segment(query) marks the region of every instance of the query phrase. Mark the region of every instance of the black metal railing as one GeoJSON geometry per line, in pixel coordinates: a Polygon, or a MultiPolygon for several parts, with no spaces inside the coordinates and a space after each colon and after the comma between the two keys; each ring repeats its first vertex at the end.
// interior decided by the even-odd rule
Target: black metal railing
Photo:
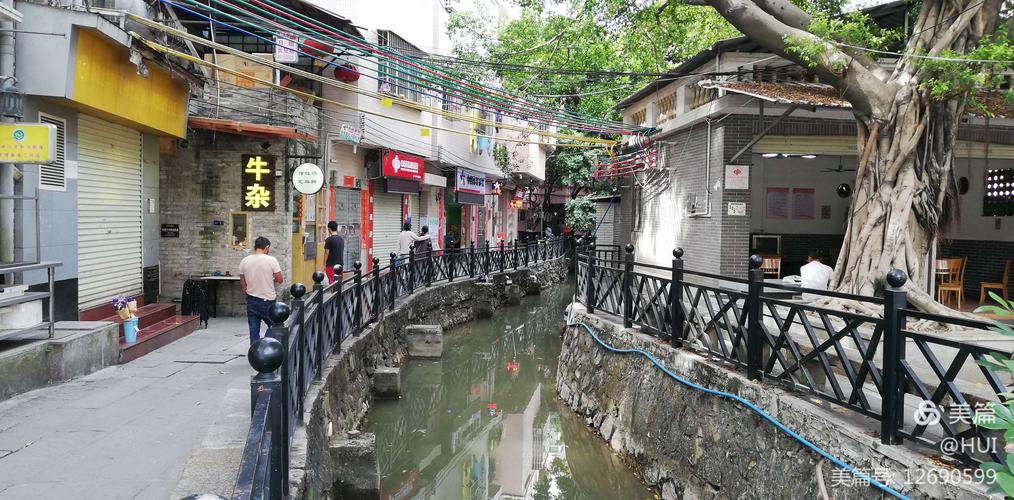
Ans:
{"type": "Polygon", "coordinates": [[[895,269],[884,278],[884,297],[870,297],[803,288],[780,281],[765,281],[758,256],[752,256],[747,280],[684,269],[682,249],[674,251],[671,267],[635,263],[632,246],[628,245],[622,259],[603,258],[593,242],[579,249],[576,258],[577,296],[589,312],[601,311],[621,317],[626,328],[636,325],[680,348],[693,350],[742,368],[751,379],[771,381],[880,421],[880,437],[884,444],[899,444],[906,438],[968,463],[1003,462],[1001,434],[974,424],[974,416],[992,414],[987,403],[1004,403],[1010,395],[1011,379],[997,374],[989,364],[979,363],[994,353],[1010,359],[1012,352],[960,339],[968,332],[935,334],[915,331],[906,325],[908,320],[974,332],[976,339],[989,334],[990,322],[923,313],[907,308],[906,275],[895,269]],[[820,306],[837,299],[847,310],[820,306]]]}
{"type": "Polygon", "coordinates": [[[385,311],[394,309],[396,300],[435,283],[450,282],[456,279],[481,277],[564,257],[574,248],[573,243],[562,237],[527,243],[500,243],[491,249],[488,243],[480,249],[473,243],[467,248],[458,249],[411,251],[406,255],[391,254],[389,264],[381,267],[379,258],[374,257],[372,270],[364,273],[360,262],[355,263],[350,277],[343,279],[343,266],[335,266],[336,283],[324,285],[325,273],[313,273],[314,284],[309,293],[303,284],[297,283],[290,287],[291,303],[276,302],[269,310],[271,326],[266,337],[252,344],[247,357],[259,374],[252,378],[252,420],[233,499],[279,499],[288,494],[288,452],[295,429],[304,412],[304,399],[312,382],[322,377],[324,363],[331,354],[340,351],[342,342],[350,337],[360,335],[368,326],[382,318],[385,311]]]}

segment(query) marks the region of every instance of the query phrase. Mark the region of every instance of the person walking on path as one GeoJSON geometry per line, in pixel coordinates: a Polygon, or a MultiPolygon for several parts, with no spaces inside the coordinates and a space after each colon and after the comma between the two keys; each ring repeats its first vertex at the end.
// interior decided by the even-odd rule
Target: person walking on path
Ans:
{"type": "Polygon", "coordinates": [[[270,327],[271,322],[268,316],[268,311],[277,298],[275,286],[284,282],[280,266],[276,258],[269,255],[271,243],[267,237],[259,236],[255,241],[253,254],[249,255],[242,260],[239,266],[241,291],[246,295],[248,324],[251,344],[260,338],[260,326],[261,320],[270,327]]]}
{"type": "MultiPolygon", "coordinates": [[[[329,235],[325,241],[324,247],[325,257],[325,272],[330,284],[335,282],[334,266],[339,265],[345,266],[343,258],[345,242],[343,237],[338,234],[338,224],[334,221],[330,221],[328,224],[329,235]]],[[[341,275],[337,278],[341,281],[341,275]]]]}
{"type": "Polygon", "coordinates": [[[426,241],[430,239],[430,235],[416,235],[411,229],[411,223],[406,221],[403,225],[403,229],[399,235],[398,246],[398,252],[399,258],[403,255],[408,254],[417,241],[426,241]]]}

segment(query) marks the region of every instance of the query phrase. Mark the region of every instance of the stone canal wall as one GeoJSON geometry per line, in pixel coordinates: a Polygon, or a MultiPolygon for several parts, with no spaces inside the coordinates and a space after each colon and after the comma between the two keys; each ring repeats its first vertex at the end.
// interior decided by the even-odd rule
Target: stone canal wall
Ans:
{"type": "Polygon", "coordinates": [[[342,470],[343,462],[336,458],[347,452],[350,431],[358,429],[369,408],[371,397],[371,376],[378,366],[400,366],[406,355],[407,347],[404,331],[407,326],[421,324],[438,324],[447,329],[476,318],[490,315],[497,309],[526,293],[533,294],[548,286],[566,280],[567,266],[565,258],[552,261],[535,264],[530,268],[491,276],[494,282],[485,284],[465,279],[421,289],[409,297],[399,298],[393,311],[387,311],[381,320],[365,330],[362,334],[343,343],[341,353],[332,355],[323,368],[322,382],[316,382],[308,389],[302,423],[297,424],[290,455],[290,498],[332,498],[332,487],[339,478],[359,475],[363,473],[342,470]],[[508,277],[517,287],[508,287],[506,281],[508,277]]]}
{"type": "MultiPolygon", "coordinates": [[[[687,388],[665,374],[642,355],[613,353],[600,346],[583,327],[567,327],[558,369],[557,390],[564,402],[586,419],[587,423],[617,452],[622,453],[646,482],[659,488],[664,499],[787,498],[821,498],[819,476],[830,498],[886,498],[878,489],[855,483],[847,474],[735,401],[687,388]]],[[[985,497],[985,487],[968,482],[942,485],[929,470],[934,469],[927,455],[905,446],[882,446],[876,431],[880,422],[827,407],[767,384],[762,385],[746,379],[741,372],[706,360],[697,354],[673,348],[639,332],[585,313],[583,305],[573,304],[573,320],[582,321],[597,330],[601,339],[612,347],[641,349],[651,354],[675,374],[703,386],[739,395],[757,405],[811,442],[866,473],[889,475],[888,485],[913,498],[937,498],[960,499],[985,497]]]]}

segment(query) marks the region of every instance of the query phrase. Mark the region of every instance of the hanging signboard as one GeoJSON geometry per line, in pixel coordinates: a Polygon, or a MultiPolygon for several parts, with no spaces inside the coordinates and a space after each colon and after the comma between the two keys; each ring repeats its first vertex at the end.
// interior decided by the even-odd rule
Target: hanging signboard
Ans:
{"type": "Polygon", "coordinates": [[[418,181],[423,179],[424,167],[422,158],[394,151],[389,151],[384,154],[382,161],[382,172],[385,177],[392,177],[418,181]]]}
{"type": "Polygon", "coordinates": [[[297,63],[299,58],[298,49],[298,36],[288,32],[279,32],[275,39],[276,44],[274,58],[276,62],[285,63],[297,63]]]}
{"type": "Polygon", "coordinates": [[[455,191],[484,195],[486,194],[486,179],[484,174],[467,169],[459,168],[457,170],[455,191]]]}
{"type": "Polygon", "coordinates": [[[324,175],[319,166],[311,163],[303,163],[294,169],[292,180],[293,185],[297,191],[303,194],[313,194],[319,191],[323,187],[324,181],[324,175]]]}
{"type": "Polygon", "coordinates": [[[241,175],[242,197],[242,207],[244,211],[275,211],[275,183],[274,179],[275,155],[241,155],[242,168],[241,175]]]}
{"type": "Polygon", "coordinates": [[[19,123],[15,124],[0,124],[0,161],[12,163],[33,164],[47,164],[56,160],[57,126],[50,124],[34,124],[19,123]]]}
{"type": "Polygon", "coordinates": [[[338,136],[340,139],[357,144],[361,142],[362,136],[362,130],[359,128],[348,123],[342,123],[339,129],[338,136]]]}

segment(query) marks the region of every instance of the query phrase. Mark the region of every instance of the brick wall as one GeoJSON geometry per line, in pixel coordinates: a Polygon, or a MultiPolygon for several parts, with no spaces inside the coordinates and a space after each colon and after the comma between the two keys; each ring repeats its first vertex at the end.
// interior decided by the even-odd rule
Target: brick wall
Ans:
{"type": "Polygon", "coordinates": [[[202,99],[191,99],[189,108],[190,116],[196,116],[214,118],[294,128],[301,131],[316,134],[319,126],[319,110],[291,93],[269,88],[248,89],[223,87],[220,92],[213,90],[205,93],[202,99]]]}
{"type": "MultiPolygon", "coordinates": [[[[215,225],[214,221],[228,221],[230,211],[242,211],[241,168],[240,155],[263,152],[277,156],[275,168],[287,171],[286,153],[307,148],[283,139],[268,139],[192,130],[187,148],[178,150],[175,156],[162,156],[160,160],[160,224],[179,224],[180,238],[161,238],[159,255],[162,268],[161,284],[163,300],[179,299],[183,283],[188,277],[228,271],[237,276],[239,261],[252,250],[235,249],[229,245],[229,229],[227,225],[215,225]],[[264,142],[271,144],[267,150],[261,149],[264,142]]],[[[274,212],[252,212],[250,222],[251,243],[257,236],[267,236],[272,242],[272,253],[279,261],[287,284],[291,278],[291,257],[292,227],[288,177],[273,178],[275,185],[276,208],[274,212]]],[[[238,284],[221,284],[219,302],[221,315],[242,313],[243,303],[238,284]]]]}
{"type": "MultiPolygon", "coordinates": [[[[1006,259],[1014,258],[1014,242],[971,240],[939,240],[938,258],[959,257],[968,257],[964,278],[964,284],[965,300],[970,302],[979,300],[980,283],[984,281],[991,282],[1000,282],[1006,259]]],[[[1014,286],[1009,285],[1008,293],[1014,290],[1014,286]]]]}

